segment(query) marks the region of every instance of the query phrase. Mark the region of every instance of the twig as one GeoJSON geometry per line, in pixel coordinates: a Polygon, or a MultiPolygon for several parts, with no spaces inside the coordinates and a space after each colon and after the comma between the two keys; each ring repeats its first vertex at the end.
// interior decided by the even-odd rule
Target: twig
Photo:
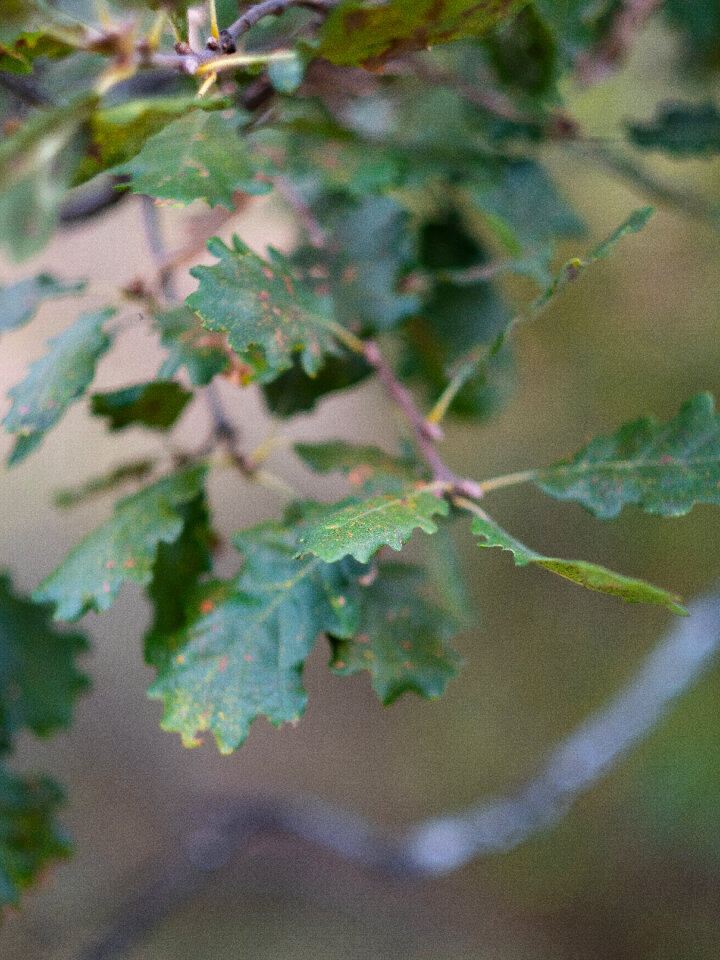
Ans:
{"type": "Polygon", "coordinates": [[[366,360],[375,370],[388,395],[401,410],[412,429],[421,454],[430,468],[434,479],[443,484],[448,484],[454,492],[473,498],[482,497],[482,489],[475,481],[459,477],[447,466],[435,447],[435,443],[442,439],[443,434],[439,426],[426,420],[418,410],[410,393],[398,380],[374,341],[367,341],[364,346],[363,355],[366,360]]]}
{"type": "Polygon", "coordinates": [[[623,0],[612,15],[609,29],[599,43],[581,56],[578,60],[576,71],[579,78],[586,83],[592,83],[605,79],[617,69],[626,58],[634,43],[637,35],[645,23],[661,4],[663,0],[623,0]]]}
{"type": "Polygon", "coordinates": [[[690,604],[691,618],[677,621],[671,632],[645,659],[638,671],[602,709],[591,715],[551,751],[538,774],[523,787],[505,797],[473,805],[461,812],[422,821],[395,837],[346,808],[335,807],[319,799],[301,796],[242,799],[192,833],[186,842],[184,852],[119,912],[104,935],[79,956],[78,960],[108,960],[126,953],[170,913],[205,887],[215,871],[246,850],[253,837],[269,832],[289,834],[379,875],[410,880],[448,875],[478,857],[498,855],[517,847],[539,831],[552,826],[565,816],[575,800],[611,772],[631,749],[658,726],[676,699],[689,690],[709,668],[720,647],[720,597],[715,593],[690,604]]]}
{"type": "Polygon", "coordinates": [[[258,3],[253,6],[227,28],[227,33],[235,40],[247,32],[262,19],[268,16],[276,16],[280,15],[292,7],[304,7],[324,12],[328,12],[339,3],[339,0],[264,0],[264,2],[258,3]]]}

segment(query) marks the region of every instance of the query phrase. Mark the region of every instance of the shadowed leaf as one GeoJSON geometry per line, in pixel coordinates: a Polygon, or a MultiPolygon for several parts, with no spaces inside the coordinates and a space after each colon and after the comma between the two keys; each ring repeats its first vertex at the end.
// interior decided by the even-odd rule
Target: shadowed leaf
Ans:
{"type": "Polygon", "coordinates": [[[101,613],[111,606],[124,582],[134,582],[143,585],[150,583],[159,544],[173,542],[181,535],[184,524],[182,506],[197,497],[202,488],[206,468],[197,467],[163,478],[151,486],[118,502],[112,517],[77,544],[58,567],[34,590],[33,599],[41,603],[56,603],[55,619],[74,621],[91,609],[101,613]]]}

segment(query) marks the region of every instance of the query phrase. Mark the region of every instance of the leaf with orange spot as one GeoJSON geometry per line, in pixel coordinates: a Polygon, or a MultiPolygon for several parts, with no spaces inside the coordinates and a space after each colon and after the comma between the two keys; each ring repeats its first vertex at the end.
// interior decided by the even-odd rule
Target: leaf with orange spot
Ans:
{"type": "Polygon", "coordinates": [[[184,506],[200,495],[206,470],[203,466],[193,468],[167,476],[150,486],[117,502],[112,517],[88,535],[74,547],[60,565],[34,590],[33,599],[38,603],[56,603],[55,619],[74,621],[91,609],[102,613],[112,605],[123,583],[131,581],[145,586],[151,582],[160,543],[174,543],[184,530],[184,506]]]}
{"type": "Polygon", "coordinates": [[[333,671],[342,677],[366,670],[371,674],[373,688],[386,706],[406,692],[413,692],[431,700],[443,694],[447,684],[458,672],[461,660],[446,644],[454,629],[453,621],[422,594],[423,574],[416,568],[400,564],[383,564],[378,567],[378,576],[370,586],[361,590],[360,595],[362,601],[359,616],[362,631],[348,638],[331,637],[333,671]]]}
{"type": "Polygon", "coordinates": [[[163,637],[154,637],[149,658],[159,673],[148,694],[164,702],[163,729],[179,732],[186,747],[199,743],[198,734],[207,730],[213,733],[221,752],[230,753],[244,741],[254,720],[262,715],[275,725],[298,722],[307,702],[301,679],[303,665],[319,634],[326,632],[350,636],[356,629],[356,604],[348,600],[349,576],[356,566],[350,562],[330,566],[314,557],[296,561],[294,531],[270,522],[235,535],[234,543],[244,557],[240,574],[232,581],[216,581],[199,587],[187,600],[185,624],[163,637]]]}
{"type": "Polygon", "coordinates": [[[348,0],[331,13],[324,25],[317,54],[337,64],[381,67],[389,58],[449,41],[461,39],[472,39],[487,33],[492,28],[515,15],[528,0],[419,0],[389,0],[383,4],[369,3],[364,0],[348,0]]]}
{"type": "Polygon", "coordinates": [[[336,349],[332,328],[332,308],[329,298],[316,295],[312,290],[292,278],[290,265],[278,252],[270,251],[268,262],[254,253],[235,235],[230,249],[218,237],[208,241],[208,250],[219,259],[213,266],[196,266],[189,272],[200,281],[198,289],[186,299],[187,305],[199,315],[207,330],[227,333],[230,345],[251,370],[251,379],[265,383],[273,380],[282,371],[290,369],[297,354],[306,373],[312,376],[321,369],[326,354],[336,349]]]}
{"type": "Polygon", "coordinates": [[[237,115],[228,116],[224,113],[206,113],[196,110],[173,122],[148,140],[138,154],[114,172],[131,176],[130,186],[133,192],[167,199],[182,205],[201,199],[210,206],[221,205],[232,210],[235,206],[234,193],[239,192],[258,195],[270,192],[271,184],[259,179],[262,164],[250,152],[247,138],[242,135],[237,115]]]}
{"type": "Polygon", "coordinates": [[[700,393],[683,405],[674,420],[662,424],[653,418],[644,418],[626,424],[612,435],[596,437],[573,457],[532,474],[534,481],[545,493],[558,500],[574,500],[601,518],[616,517],[625,504],[635,504],[647,513],[671,517],[685,515],[697,503],[720,504],[720,416],[715,411],[713,397],[707,393],[700,393]]]}
{"type": "Polygon", "coordinates": [[[324,516],[318,517],[298,539],[298,556],[311,553],[330,563],[349,555],[364,563],[384,545],[399,551],[417,527],[430,534],[437,532],[437,525],[432,518],[436,515],[447,516],[450,507],[445,499],[428,490],[411,488],[400,492],[378,495],[362,501],[355,500],[341,507],[330,507],[324,516]]]}

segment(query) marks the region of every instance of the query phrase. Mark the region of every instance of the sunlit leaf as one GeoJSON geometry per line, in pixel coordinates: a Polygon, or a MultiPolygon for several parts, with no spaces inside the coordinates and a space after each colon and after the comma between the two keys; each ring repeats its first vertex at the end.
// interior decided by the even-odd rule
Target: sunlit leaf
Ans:
{"type": "Polygon", "coordinates": [[[679,597],[641,580],[621,575],[601,566],[584,561],[568,560],[545,556],[530,549],[500,528],[490,517],[474,516],[472,523],[472,532],[483,538],[480,547],[499,547],[512,553],[517,566],[536,564],[587,589],[620,597],[627,602],[657,604],[664,606],[676,614],[687,615],[687,611],[681,606],[679,597]]]}
{"type": "Polygon", "coordinates": [[[314,521],[298,540],[299,555],[315,554],[330,564],[348,555],[364,563],[384,545],[399,551],[417,527],[430,535],[438,529],[432,517],[436,515],[447,516],[450,507],[445,499],[425,490],[416,490],[411,488],[401,493],[380,495],[361,501],[354,501],[339,509],[329,508],[325,516],[314,521]]]}

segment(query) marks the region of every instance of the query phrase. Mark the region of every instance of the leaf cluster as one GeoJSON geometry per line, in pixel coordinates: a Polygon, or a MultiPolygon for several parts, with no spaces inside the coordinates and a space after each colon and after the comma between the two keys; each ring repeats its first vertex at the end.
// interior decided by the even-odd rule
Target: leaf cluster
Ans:
{"type": "MultiPolygon", "coordinates": [[[[255,196],[271,194],[297,222],[297,239],[288,251],[258,253],[240,238],[205,237],[212,262],[189,267],[197,288],[182,302],[173,296],[171,277],[180,262],[156,246],[153,276],[79,315],[11,389],[4,427],[15,439],[8,466],[23,462],[81,400],[112,434],[138,428],[166,436],[201,396],[211,399],[213,432],[203,447],[181,451],[159,442],[157,458],[125,463],[57,497],[66,506],[132,483],[100,526],[83,537],[26,601],[0,579],[0,760],[22,727],[42,735],[68,722],[74,697],[84,683],[73,662],[83,643],[78,634],[56,634],[46,611],[65,622],[109,609],[125,583],[143,587],[154,612],[144,642],[145,659],[157,672],[148,694],[164,703],[163,726],[194,747],[208,731],[223,753],[240,747],[258,716],[278,725],[298,722],[306,705],[302,667],[319,638],[328,645],[331,670],[340,677],[365,672],[384,705],[409,692],[436,699],[461,666],[450,641],[467,622],[459,560],[448,552],[444,582],[427,567],[388,559],[421,530],[431,550],[452,526],[512,554],[516,566],[537,565],[581,587],[684,614],[675,593],[585,560],[568,560],[536,551],[502,529],[486,509],[486,498],[502,487],[530,483],[555,500],[577,502],[600,518],[613,518],[626,504],[662,517],[680,516],[699,503],[720,504],[720,420],[709,395],[699,394],[666,423],[640,418],[594,440],[563,462],[482,480],[459,475],[443,461],[438,444],[446,416],[478,425],[512,397],[514,335],[522,325],[536,320],[568,284],[646,225],[653,208],[636,209],[600,244],[585,239],[582,219],[553,181],[546,146],[583,146],[645,186],[650,180],[627,159],[609,156],[562,111],[561,82],[572,69],[586,76],[618,55],[619,5],[588,0],[408,0],[281,3],[269,19],[263,5],[212,4],[220,31],[209,18],[202,46],[189,28],[188,3],[108,4],[105,24],[83,3],[0,0],[0,241],[13,260],[38,254],[61,224],[139,193],[161,205],[222,207],[228,221],[255,196]],[[401,423],[395,452],[337,440],[298,444],[294,451],[310,472],[344,476],[348,495],[335,504],[298,500],[265,468],[263,451],[248,452],[218,400],[217,379],[259,390],[271,415],[291,418],[374,376],[401,423]],[[265,481],[286,496],[277,520],[230,533],[215,533],[207,476],[230,463],[240,483],[265,481]],[[138,312],[166,353],[155,378],[110,391],[92,390],[97,367],[138,312]],[[236,573],[219,578],[215,554],[228,541],[236,573]],[[557,249],[571,242],[589,250],[557,266],[557,249]],[[514,303],[515,288],[531,292],[514,303]]],[[[65,850],[50,821],[58,790],[46,781],[22,781],[0,767],[0,901],[12,902],[43,861],[65,850]]],[[[651,149],[677,156],[707,156],[718,151],[718,108],[709,103],[661,105],[653,120],[626,125],[626,145],[634,158],[651,149]]],[[[23,327],[50,300],[84,294],[86,282],[39,273],[0,288],[0,334],[23,327]]],[[[688,43],[713,48],[683,4],[673,0],[664,13],[682,22],[688,43]]]]}

